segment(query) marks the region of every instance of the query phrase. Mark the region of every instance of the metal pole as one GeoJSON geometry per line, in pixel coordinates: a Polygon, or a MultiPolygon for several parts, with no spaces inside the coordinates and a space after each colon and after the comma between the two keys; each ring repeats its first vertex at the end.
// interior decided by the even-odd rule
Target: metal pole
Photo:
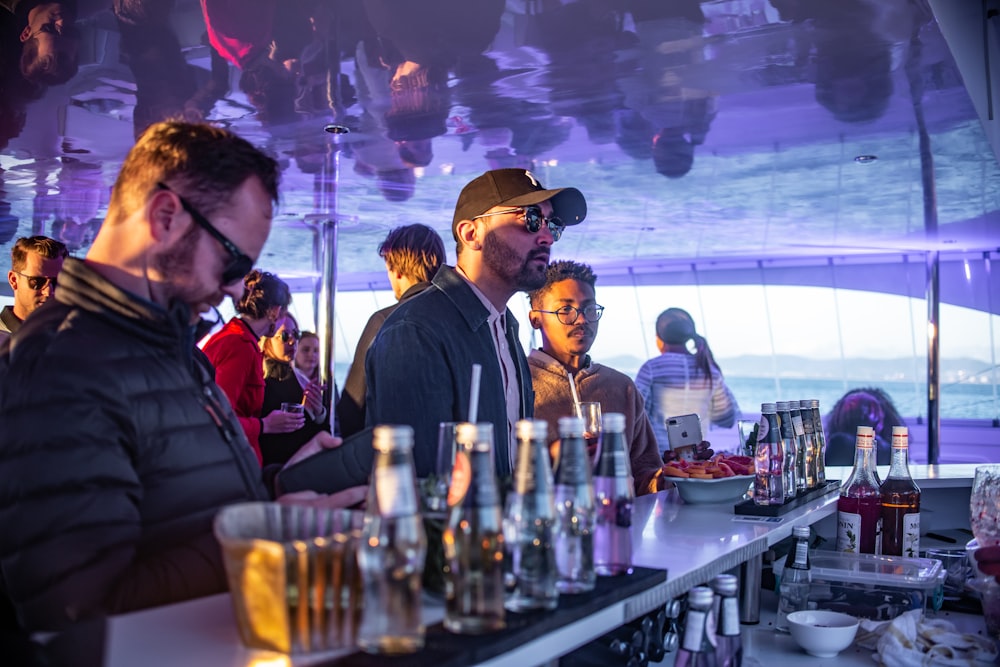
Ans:
{"type": "Polygon", "coordinates": [[[335,302],[337,278],[337,246],[338,242],[337,183],[339,172],[339,150],[331,145],[325,157],[321,172],[317,175],[315,208],[324,216],[319,220],[320,272],[317,320],[320,345],[320,360],[321,380],[327,388],[327,406],[332,431],[335,418],[337,392],[335,386],[335,302]]]}
{"type": "Polygon", "coordinates": [[[940,431],[939,408],[940,395],[939,358],[939,308],[940,304],[939,279],[939,252],[933,252],[928,255],[927,266],[928,339],[928,368],[927,372],[928,388],[928,431],[927,454],[928,465],[936,465],[939,461],[939,439],[940,431]]]}

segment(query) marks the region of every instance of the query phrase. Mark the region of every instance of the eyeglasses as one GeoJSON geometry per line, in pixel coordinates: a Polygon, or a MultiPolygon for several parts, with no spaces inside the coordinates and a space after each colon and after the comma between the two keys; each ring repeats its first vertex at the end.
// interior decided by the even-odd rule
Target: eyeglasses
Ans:
{"type": "Polygon", "coordinates": [[[298,331],[291,331],[285,330],[279,333],[281,339],[285,344],[289,344],[294,341],[296,342],[301,340],[302,334],[298,331]]]}
{"type": "Polygon", "coordinates": [[[39,291],[51,285],[52,289],[55,289],[57,282],[57,276],[32,276],[16,271],[14,272],[26,279],[30,290],[39,291]]]}
{"type": "Polygon", "coordinates": [[[547,218],[544,216],[540,207],[536,205],[530,205],[522,207],[516,207],[475,216],[473,219],[488,217],[498,215],[508,214],[520,211],[522,211],[527,231],[533,234],[539,232],[544,222],[553,237],[553,243],[560,239],[565,227],[560,217],[552,216],[547,218]]]}
{"type": "Polygon", "coordinates": [[[199,212],[182,196],[163,183],[158,181],[157,187],[172,193],[177,197],[183,209],[191,216],[193,220],[223,246],[230,256],[230,263],[223,269],[222,280],[223,284],[228,286],[242,280],[250,271],[253,267],[253,260],[242,252],[231,240],[224,235],[203,215],[199,212]]]}
{"type": "Polygon", "coordinates": [[[601,319],[604,311],[604,307],[600,305],[592,304],[581,309],[568,305],[562,307],[554,311],[538,310],[534,308],[533,312],[537,312],[556,315],[559,321],[566,325],[571,325],[577,322],[581,313],[585,318],[587,322],[595,322],[601,319]]]}

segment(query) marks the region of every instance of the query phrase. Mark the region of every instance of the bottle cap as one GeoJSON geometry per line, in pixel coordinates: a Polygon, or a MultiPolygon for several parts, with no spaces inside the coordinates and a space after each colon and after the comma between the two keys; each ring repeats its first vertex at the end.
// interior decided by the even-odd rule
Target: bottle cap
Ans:
{"type": "Polygon", "coordinates": [[[712,585],[716,593],[727,595],[734,595],[737,593],[738,585],[738,579],[736,575],[728,574],[720,574],[715,577],[712,583],[712,585]]]}
{"type": "Polygon", "coordinates": [[[793,528],[793,537],[798,538],[803,538],[808,539],[810,535],[810,528],[807,526],[797,526],[793,528]]]}
{"type": "Polygon", "coordinates": [[[810,409],[811,408],[819,409],[819,400],[817,399],[809,399],[808,401],[810,409]]]}
{"type": "Polygon", "coordinates": [[[612,413],[603,413],[602,420],[602,426],[604,431],[609,432],[615,432],[619,433],[624,432],[625,422],[625,416],[621,413],[612,413]]]}
{"type": "Polygon", "coordinates": [[[463,422],[456,425],[456,442],[460,445],[468,446],[472,447],[478,451],[484,448],[491,448],[493,441],[493,424],[488,422],[471,423],[467,422],[463,422]]]}
{"type": "Polygon", "coordinates": [[[382,451],[389,451],[395,449],[412,449],[413,445],[413,429],[408,425],[378,425],[373,430],[373,448],[382,451]]]}
{"type": "Polygon", "coordinates": [[[870,426],[858,425],[856,434],[859,436],[874,437],[874,428],[870,426]]]}
{"type": "Polygon", "coordinates": [[[711,606],[714,594],[711,588],[702,586],[691,588],[688,595],[689,606],[692,606],[706,608],[711,606]]]}
{"type": "Polygon", "coordinates": [[[787,411],[791,408],[789,402],[785,401],[778,401],[776,404],[776,410],[780,412],[783,411],[787,411]]]}
{"type": "Polygon", "coordinates": [[[761,410],[762,414],[771,414],[776,412],[776,407],[775,403],[761,403],[761,410]]]}
{"type": "Polygon", "coordinates": [[[536,438],[547,439],[547,422],[542,420],[526,420],[519,420],[516,424],[516,435],[518,439],[532,439],[536,438]]]}
{"type": "Polygon", "coordinates": [[[573,436],[582,437],[585,430],[585,423],[583,418],[570,416],[558,418],[558,428],[560,437],[571,437],[573,436]]]}

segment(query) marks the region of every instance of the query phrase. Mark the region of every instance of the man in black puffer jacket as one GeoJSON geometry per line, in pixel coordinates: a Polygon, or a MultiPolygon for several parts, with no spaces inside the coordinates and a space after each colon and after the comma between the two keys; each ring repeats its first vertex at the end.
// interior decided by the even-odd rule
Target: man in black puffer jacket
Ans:
{"type": "Polygon", "coordinates": [[[36,311],[0,351],[0,628],[25,632],[60,630],[83,618],[138,609],[225,591],[226,579],[211,524],[216,511],[226,504],[270,497],[254,455],[194,338],[198,314],[243,291],[242,280],[267,239],[278,185],[277,163],[237,136],[209,125],[169,122],[152,125],[129,152],[114,189],[108,215],[85,260],[66,260],[56,296],[36,311]]]}

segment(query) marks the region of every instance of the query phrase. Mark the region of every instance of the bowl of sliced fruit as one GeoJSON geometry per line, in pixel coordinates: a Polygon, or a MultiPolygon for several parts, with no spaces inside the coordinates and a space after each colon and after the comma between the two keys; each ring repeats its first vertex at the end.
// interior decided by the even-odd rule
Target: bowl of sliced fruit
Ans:
{"type": "Polygon", "coordinates": [[[752,458],[738,455],[717,454],[711,458],[703,461],[671,461],[663,466],[662,475],[666,481],[674,482],[682,499],[689,504],[704,504],[730,502],[736,502],[748,493],[754,480],[752,458]]]}

